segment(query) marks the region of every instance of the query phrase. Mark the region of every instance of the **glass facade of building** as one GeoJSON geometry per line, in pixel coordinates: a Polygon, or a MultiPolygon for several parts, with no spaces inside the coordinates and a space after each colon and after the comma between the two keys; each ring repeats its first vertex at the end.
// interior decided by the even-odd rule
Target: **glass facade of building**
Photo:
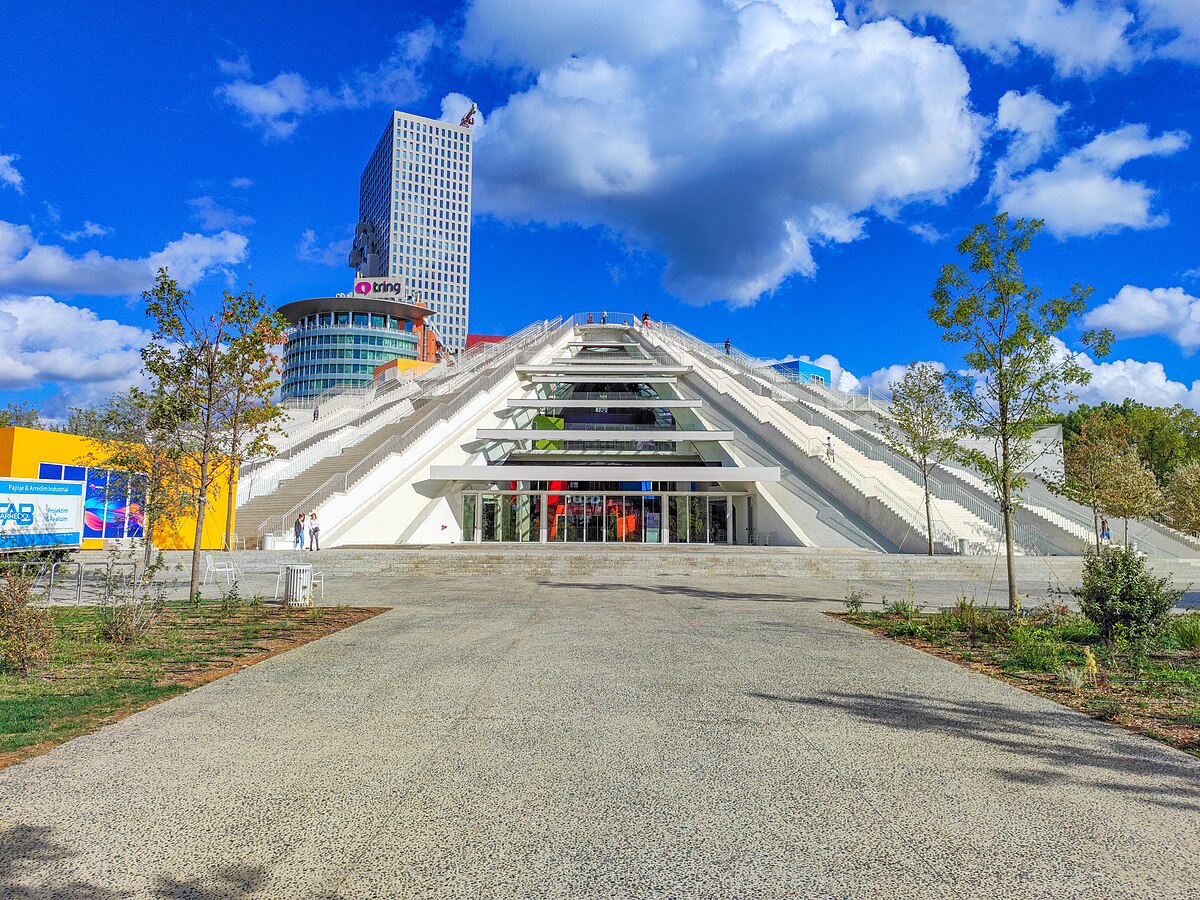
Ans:
{"type": "Polygon", "coordinates": [[[410,323],[402,318],[374,312],[347,310],[314,313],[300,318],[288,332],[283,357],[282,395],[284,399],[303,399],[315,397],[333,387],[359,387],[371,384],[376,367],[393,359],[418,359],[418,337],[410,329],[410,323]]]}
{"type": "Polygon", "coordinates": [[[470,128],[395,111],[360,178],[360,223],[370,223],[386,248],[379,272],[360,272],[364,277],[385,276],[402,283],[407,295],[428,305],[433,312],[428,321],[435,328],[444,346],[453,350],[464,350],[468,331],[472,156],[470,128]]]}

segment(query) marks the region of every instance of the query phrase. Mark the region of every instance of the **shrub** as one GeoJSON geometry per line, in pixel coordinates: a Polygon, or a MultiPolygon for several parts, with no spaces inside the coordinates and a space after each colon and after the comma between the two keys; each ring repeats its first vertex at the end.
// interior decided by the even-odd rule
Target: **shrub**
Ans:
{"type": "Polygon", "coordinates": [[[166,566],[161,552],[139,573],[137,560],[139,555],[133,549],[110,551],[108,569],[105,581],[105,597],[98,610],[97,628],[100,639],[119,644],[134,644],[157,622],[165,601],[165,586],[155,580],[156,576],[166,566]]]}
{"type": "Polygon", "coordinates": [[[36,595],[34,589],[34,574],[25,565],[0,575],[0,669],[26,677],[47,659],[54,636],[54,629],[47,611],[30,605],[36,595]]]}
{"type": "Polygon", "coordinates": [[[1097,625],[1100,638],[1111,647],[1118,629],[1122,629],[1129,639],[1131,649],[1136,653],[1143,653],[1150,638],[1164,626],[1170,610],[1182,595],[1182,591],[1171,589],[1167,578],[1156,578],[1147,570],[1145,560],[1127,548],[1102,548],[1100,553],[1089,552],[1084,562],[1082,586],[1072,592],[1079,601],[1084,615],[1097,625]]]}
{"type": "Polygon", "coordinates": [[[854,614],[860,612],[867,595],[863,591],[856,589],[850,589],[847,593],[843,602],[848,612],[854,614]]]}
{"type": "Polygon", "coordinates": [[[1059,679],[1073,690],[1077,691],[1082,690],[1087,682],[1086,671],[1080,667],[1064,666],[1059,673],[1059,679]]]}
{"type": "Polygon", "coordinates": [[[1195,654],[1200,654],[1200,613],[1190,613],[1175,618],[1172,624],[1171,633],[1172,640],[1176,647],[1183,650],[1187,650],[1195,654]]]}
{"type": "Polygon", "coordinates": [[[1032,672],[1058,672],[1062,666],[1065,645],[1057,641],[1048,639],[1036,629],[1019,629],[1013,632],[1013,649],[1009,658],[1011,667],[1032,672]]]}

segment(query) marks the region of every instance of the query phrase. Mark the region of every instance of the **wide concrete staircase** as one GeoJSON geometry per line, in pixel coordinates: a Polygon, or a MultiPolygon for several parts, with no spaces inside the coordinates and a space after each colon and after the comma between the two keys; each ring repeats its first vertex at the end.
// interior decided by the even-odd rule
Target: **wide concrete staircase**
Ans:
{"type": "Polygon", "coordinates": [[[447,397],[441,396],[414,401],[414,415],[364,434],[360,440],[340,452],[317,461],[294,477],[282,482],[273,492],[251,499],[237,509],[238,531],[251,541],[265,529],[269,533],[287,533],[291,522],[301,510],[306,514],[322,500],[321,486],[336,486],[339,476],[343,477],[391,440],[410,432],[447,401],[447,397]]]}

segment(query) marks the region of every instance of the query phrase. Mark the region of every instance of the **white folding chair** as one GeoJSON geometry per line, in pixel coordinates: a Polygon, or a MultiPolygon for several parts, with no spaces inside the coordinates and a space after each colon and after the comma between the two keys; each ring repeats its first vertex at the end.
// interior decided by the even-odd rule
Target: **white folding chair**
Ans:
{"type": "Polygon", "coordinates": [[[210,574],[213,578],[215,583],[219,583],[219,577],[223,574],[229,576],[231,582],[237,578],[237,572],[235,567],[231,561],[225,561],[217,562],[211,552],[205,554],[205,570],[203,574],[201,585],[207,584],[210,574]]]}

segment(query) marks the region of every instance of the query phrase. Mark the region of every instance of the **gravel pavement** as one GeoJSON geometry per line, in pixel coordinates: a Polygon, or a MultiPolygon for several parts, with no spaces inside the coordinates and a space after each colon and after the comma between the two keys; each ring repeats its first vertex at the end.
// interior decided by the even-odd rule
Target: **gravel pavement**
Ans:
{"type": "Polygon", "coordinates": [[[1200,897],[1200,760],[821,615],[834,604],[805,599],[801,581],[763,578],[657,579],[648,583],[498,578],[407,579],[396,588],[408,598],[384,615],[178,697],[0,774],[0,896],[7,898],[430,897],[1200,897]]]}

